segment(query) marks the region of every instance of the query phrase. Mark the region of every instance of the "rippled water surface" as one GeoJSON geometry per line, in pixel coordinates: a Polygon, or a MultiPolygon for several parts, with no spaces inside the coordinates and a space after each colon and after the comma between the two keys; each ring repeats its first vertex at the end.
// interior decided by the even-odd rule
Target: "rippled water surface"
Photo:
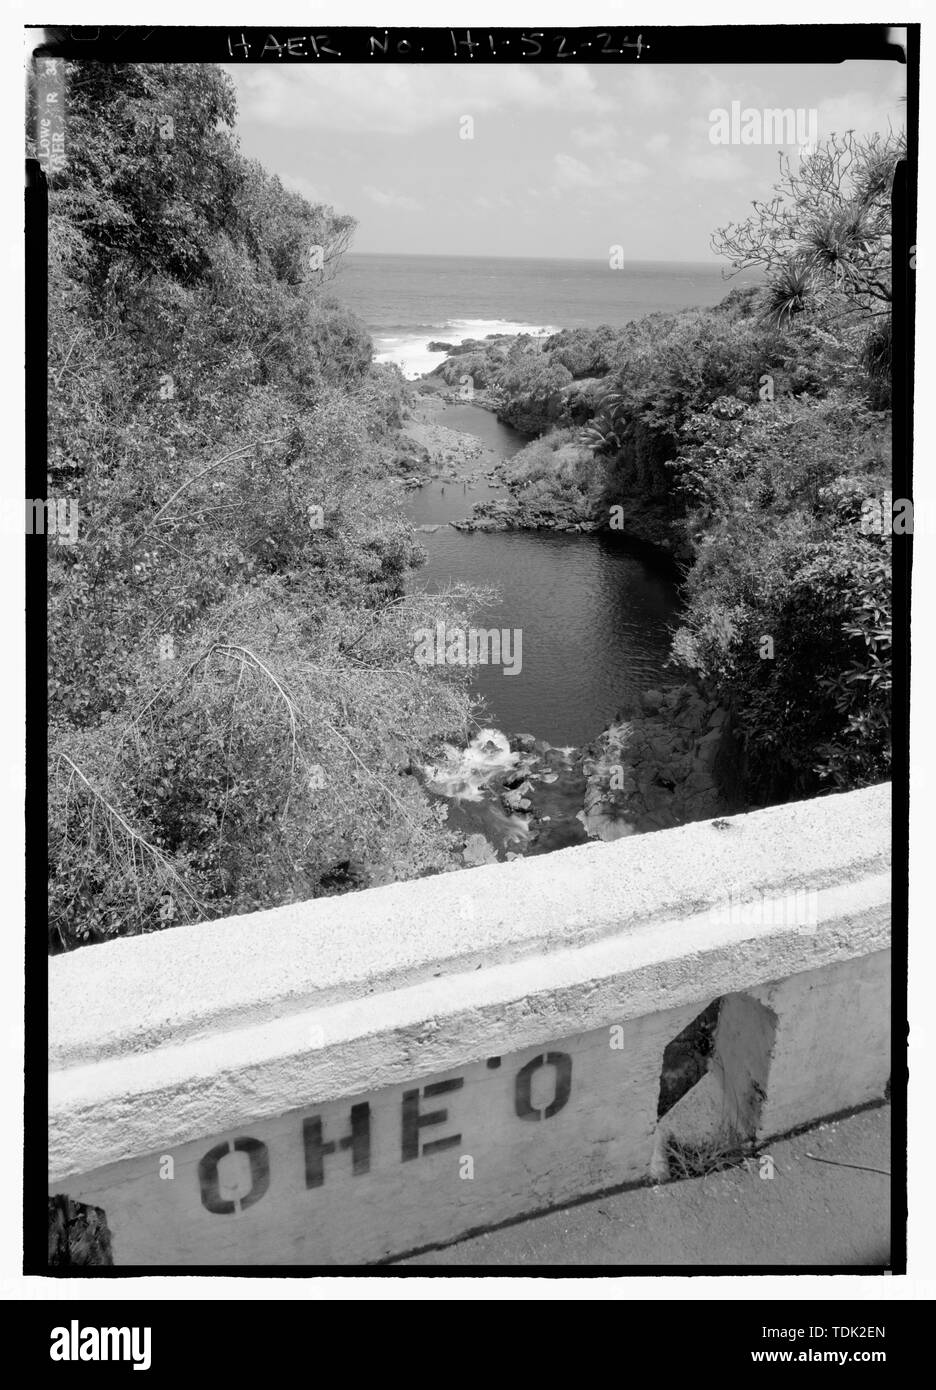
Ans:
{"type": "MultiPolygon", "coordinates": [[[[486,722],[510,734],[527,732],[556,746],[587,744],[613,719],[626,694],[673,680],[664,669],[677,605],[676,585],[611,536],[543,532],[464,533],[443,523],[468,516],[475,501],[505,495],[479,477],[474,485],[436,481],[409,495],[405,506],[415,524],[440,524],[440,530],[420,536],[429,561],[414,577],[414,586],[438,591],[455,581],[498,588],[501,602],[475,618],[478,627],[518,630],[522,635],[522,666],[518,674],[507,676],[501,666],[478,666],[473,688],[486,698],[486,722]]],[[[451,405],[437,415],[439,423],[474,434],[503,458],[516,452],[526,440],[502,424],[491,413],[470,405],[451,405]]]]}

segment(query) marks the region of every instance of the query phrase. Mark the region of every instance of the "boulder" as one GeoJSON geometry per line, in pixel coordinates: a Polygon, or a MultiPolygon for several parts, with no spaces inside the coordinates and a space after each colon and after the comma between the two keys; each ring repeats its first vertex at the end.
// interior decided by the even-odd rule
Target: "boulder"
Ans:
{"type": "Polygon", "coordinates": [[[497,855],[493,848],[480,833],[469,836],[462,852],[462,859],[466,867],[473,867],[488,863],[497,862],[497,855]]]}

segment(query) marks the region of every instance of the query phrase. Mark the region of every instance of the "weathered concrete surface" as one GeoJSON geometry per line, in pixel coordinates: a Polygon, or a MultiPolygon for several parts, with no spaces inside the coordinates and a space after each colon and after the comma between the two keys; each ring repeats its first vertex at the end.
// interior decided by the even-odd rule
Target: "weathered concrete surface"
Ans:
{"type": "Polygon", "coordinates": [[[759,1159],[709,1176],[603,1196],[399,1261],[404,1266],[558,1266],[562,1265],[677,1266],[681,1265],[886,1267],[890,1257],[890,1108],[884,1105],[772,1144],[766,1154],[773,1159],[773,1179],[762,1179],[759,1159]]]}
{"type": "Polygon", "coordinates": [[[668,1041],[714,998],[742,995],[712,1076],[726,1105],[761,1135],[781,1118],[799,1124],[881,1095],[887,1079],[888,788],[874,789],[735,818],[723,828],[704,823],[612,845],[594,846],[91,948],[53,962],[50,1188],[106,1209],[117,1263],[353,1263],[378,1259],[650,1173],[662,1055],[668,1041]],[[735,898],[817,888],[817,912],[806,920],[757,920],[714,911],[735,898]],[[750,1010],[759,1022],[750,1061],[741,1021],[750,1010]],[[854,1061],[853,1025],[861,1016],[865,1051],[854,1061]],[[817,1065],[816,1049],[832,1049],[830,1065],[817,1065]],[[776,1078],[776,1110],[763,1110],[776,1078]]]}
{"type": "MultiPolygon", "coordinates": [[[[770,928],[724,925],[713,931],[706,916],[662,923],[580,948],[453,976],[245,1027],[224,1027],[182,1043],[56,1070],[50,1078],[51,1115],[50,1172],[56,1178],[245,1123],[259,1116],[281,1113],[307,1102],[333,1100],[438,1073],[505,1051],[544,1045],[579,1032],[689,1005],[691,1014],[715,998],[765,983],[765,976],[784,976],[877,953],[887,939],[887,880],[877,876],[851,888],[820,893],[830,912],[813,927],[770,928]]],[[[810,1105],[806,1075],[800,1080],[800,1103],[810,1105]]],[[[834,1110],[860,1102],[844,1092],[834,1110]]],[[[851,1044],[843,1033],[841,1046],[847,1059],[851,1044]]],[[[884,1016],[870,1020],[880,1031],[884,1016]]]]}
{"type": "Polygon", "coordinates": [[[489,866],[85,948],[50,960],[50,1057],[54,1069],[179,1043],[229,1025],[239,1027],[404,987],[430,978],[499,965],[641,931],[668,920],[692,916],[734,898],[840,885],[889,871],[889,783],[866,790],[787,805],[730,819],[723,831],[704,821],[634,840],[581,846],[540,857],[489,866]]]}
{"type": "Polygon", "coordinates": [[[890,1018],[889,952],[797,975],[750,992],[777,1020],[755,1133],[759,1137],[781,1133],[798,1126],[816,1115],[830,1115],[844,1108],[837,1099],[848,1091],[848,1106],[866,1103],[882,1094],[882,1079],[889,1077],[889,1039],[882,1035],[882,1022],[890,1018]],[[809,1076],[808,1102],[814,1116],[804,1114],[804,1074],[809,1076]]]}
{"type": "Polygon", "coordinates": [[[690,1018],[693,1008],[655,1014],[629,1023],[621,1047],[611,1048],[608,1028],[558,1041],[554,1050],[529,1049],[356,1098],[358,1144],[347,1143],[355,1131],[353,1100],[343,1100],[254,1121],[239,1130],[165,1150],[173,1160],[173,1179],[160,1177],[160,1154],[150,1154],[62,1184],[74,1198],[103,1207],[113,1225],[115,1263],[368,1263],[436,1239],[479,1228],[595,1190],[644,1178],[653,1141],[662,1050],[690,1018]],[[251,1173],[248,1153],[221,1156],[204,1171],[205,1158],[229,1138],[249,1139],[263,1166],[251,1173]],[[243,1204],[238,1210],[217,1211],[218,1203],[243,1204]]]}

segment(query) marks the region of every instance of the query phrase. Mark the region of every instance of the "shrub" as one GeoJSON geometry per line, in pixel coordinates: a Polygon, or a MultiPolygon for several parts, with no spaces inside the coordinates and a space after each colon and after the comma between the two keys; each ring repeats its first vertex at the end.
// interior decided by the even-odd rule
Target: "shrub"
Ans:
{"type": "Polygon", "coordinates": [[[400,418],[406,391],[398,372],[372,367],[372,345],[363,325],[323,290],[350,235],[351,220],[299,198],[238,154],[230,133],[234,110],[229,80],[213,67],[68,64],[73,153],[64,176],[53,175],[50,212],[49,493],[79,502],[79,543],[49,549],[50,917],[53,950],[335,891],[334,866],[355,857],[374,875],[408,877],[446,866],[451,838],[440,813],[403,774],[418,749],[464,727],[471,705],[458,672],[417,667],[407,659],[408,632],[451,613],[455,600],[406,596],[406,576],[423,555],[385,486],[378,441],[400,418]],[[174,117],[175,140],[160,139],[156,116],[174,117]],[[323,271],[310,270],[311,245],[325,248],[323,271]]]}
{"type": "Polygon", "coordinates": [[[812,794],[826,786],[861,786],[884,779],[889,773],[890,614],[888,537],[861,534],[861,497],[880,495],[887,485],[887,422],[859,407],[843,392],[819,402],[797,399],[749,407],[720,402],[690,421],[683,434],[687,441],[674,466],[692,503],[688,519],[696,559],[687,581],[687,608],[673,647],[676,659],[704,681],[715,698],[732,709],[744,740],[747,789],[760,802],[812,794]],[[763,639],[770,638],[770,656],[764,657],[763,639]]]}

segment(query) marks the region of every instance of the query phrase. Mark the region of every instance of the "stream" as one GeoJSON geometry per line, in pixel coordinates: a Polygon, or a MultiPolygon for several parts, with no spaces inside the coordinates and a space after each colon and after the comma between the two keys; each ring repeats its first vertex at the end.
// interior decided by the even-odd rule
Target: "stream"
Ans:
{"type": "MultiPolygon", "coordinates": [[[[491,459],[459,467],[459,481],[435,479],[406,495],[405,510],[416,527],[438,527],[419,536],[429,558],[413,578],[413,587],[437,591],[457,582],[496,588],[500,601],[473,617],[474,626],[512,630],[514,656],[519,632],[523,662],[513,675],[505,664],[476,665],[471,689],[484,700],[484,725],[468,749],[451,748],[424,772],[429,789],[449,798],[452,827],[483,835],[499,854],[541,853],[586,839],[579,819],[585,785],[579,750],[611,723],[625,698],[653,686],[662,688],[676,680],[665,667],[678,605],[677,586],[610,534],[571,534],[548,531],[462,532],[447,524],[468,516],[476,502],[505,495],[484,477],[491,459]]],[[[480,406],[446,403],[433,417],[440,425],[473,436],[502,459],[514,455],[528,440],[480,406]]]]}

